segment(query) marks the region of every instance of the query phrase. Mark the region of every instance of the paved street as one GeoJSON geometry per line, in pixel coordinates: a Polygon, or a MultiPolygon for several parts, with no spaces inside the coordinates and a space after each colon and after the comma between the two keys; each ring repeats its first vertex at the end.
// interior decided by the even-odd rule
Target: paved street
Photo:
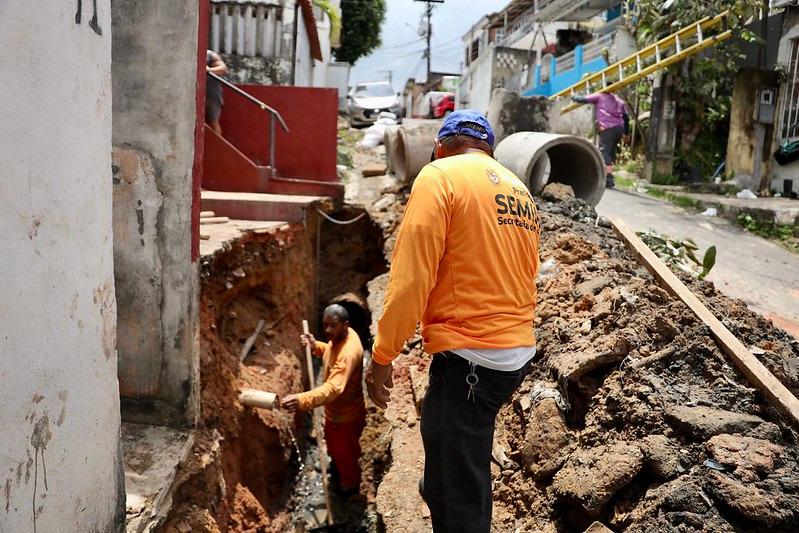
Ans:
{"type": "Polygon", "coordinates": [[[717,249],[716,265],[707,278],[715,283],[716,287],[728,296],[743,300],[753,309],[772,319],[776,324],[799,338],[799,256],[788,251],[778,245],[743,231],[724,219],[700,216],[690,211],[660,200],[617,190],[607,190],[596,208],[598,213],[609,218],[619,218],[636,231],[651,229],[676,237],[690,237],[699,245],[701,255],[709,245],[715,245],[717,249]]]}

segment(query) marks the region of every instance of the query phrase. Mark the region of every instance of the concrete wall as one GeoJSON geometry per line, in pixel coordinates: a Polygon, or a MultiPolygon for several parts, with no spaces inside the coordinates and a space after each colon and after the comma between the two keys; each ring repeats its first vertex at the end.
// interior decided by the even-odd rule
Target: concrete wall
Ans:
{"type": "Polygon", "coordinates": [[[295,8],[296,12],[295,19],[297,23],[295,57],[294,86],[309,87],[313,85],[313,79],[314,60],[311,56],[311,48],[310,41],[303,16],[298,3],[295,8]]]}
{"type": "MultiPolygon", "coordinates": [[[[279,175],[285,178],[338,182],[336,164],[338,92],[334,89],[247,85],[242,85],[242,89],[262,101],[266,102],[281,114],[290,130],[287,134],[275,121],[275,165],[279,175]],[[313,150],[313,157],[309,157],[309,150],[313,150]]],[[[239,150],[255,162],[264,165],[269,165],[269,114],[260,110],[250,101],[225,89],[226,106],[220,121],[225,138],[239,150]]]]}
{"type": "Polygon", "coordinates": [[[778,74],[774,71],[747,68],[740,71],[735,75],[730,119],[726,160],[726,171],[733,174],[736,183],[740,186],[759,193],[762,183],[768,189],[768,177],[771,158],[771,139],[774,134],[774,126],[756,123],[754,115],[757,104],[760,89],[767,87],[777,88],[779,84],[778,74]]]}
{"type": "Polygon", "coordinates": [[[490,103],[493,86],[492,79],[495,47],[491,44],[475,61],[471,63],[461,79],[456,97],[456,109],[464,109],[468,108],[475,109],[483,113],[487,113],[490,103]]]}
{"type": "Polygon", "coordinates": [[[521,96],[516,92],[498,88],[493,91],[487,116],[495,134],[495,147],[503,138],[518,132],[528,131],[574,135],[586,137],[591,136],[593,129],[593,106],[583,106],[564,115],[560,115],[560,109],[570,102],[565,100],[555,101],[539,96],[527,97],[521,96]]]}
{"type": "Polygon", "coordinates": [[[197,416],[198,358],[197,266],[191,257],[192,164],[194,159],[198,37],[198,2],[191,0],[142,0],[135,2],[112,0],[113,30],[114,260],[118,295],[119,367],[120,387],[126,420],[166,424],[192,424],[197,416]]]}
{"type": "Polygon", "coordinates": [[[116,349],[116,309],[113,277],[111,163],[111,30],[109,1],[85,2],[77,13],[75,2],[43,0],[36,2],[8,2],[0,10],[0,46],[13,65],[0,85],[0,144],[4,156],[0,200],[2,295],[0,299],[0,487],[0,532],[123,531],[125,518],[124,474],[122,469],[116,349]]]}
{"type": "MultiPolygon", "coordinates": [[[[777,64],[786,72],[789,79],[791,75],[791,48],[792,40],[799,39],[799,8],[787,5],[782,33],[779,43],[777,64]]],[[[771,188],[776,191],[785,192],[786,185],[790,188],[789,192],[799,193],[799,160],[786,165],[779,165],[774,160],[771,166],[771,188]]],[[[772,155],[785,140],[782,136],[784,106],[790,92],[790,81],[785,81],[781,84],[778,109],[778,127],[775,132],[771,151],[772,155]]]]}

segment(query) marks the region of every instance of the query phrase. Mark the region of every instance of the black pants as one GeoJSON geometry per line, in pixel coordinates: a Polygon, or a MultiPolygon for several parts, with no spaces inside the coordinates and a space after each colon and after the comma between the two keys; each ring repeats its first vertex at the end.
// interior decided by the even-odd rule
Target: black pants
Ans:
{"type": "Polygon", "coordinates": [[[615,126],[601,131],[599,134],[599,149],[603,156],[604,161],[606,165],[612,165],[615,160],[615,153],[618,145],[624,135],[624,127],[620,126],[615,126]]]}
{"type": "Polygon", "coordinates": [[[473,398],[467,398],[469,387],[466,378],[471,372],[470,363],[461,357],[446,352],[434,355],[430,370],[430,384],[422,405],[421,430],[425,451],[424,490],[426,503],[430,509],[434,532],[439,533],[486,533],[490,531],[492,504],[490,465],[495,419],[499,410],[520,384],[529,369],[529,363],[519,370],[511,372],[496,371],[477,366],[475,370],[478,380],[474,388],[473,398]]]}

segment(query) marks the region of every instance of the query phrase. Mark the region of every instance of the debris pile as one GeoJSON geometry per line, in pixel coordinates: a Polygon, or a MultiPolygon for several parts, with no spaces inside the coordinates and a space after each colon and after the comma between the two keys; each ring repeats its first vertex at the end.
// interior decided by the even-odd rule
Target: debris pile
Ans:
{"type": "MultiPolygon", "coordinates": [[[[661,289],[609,229],[598,225],[595,212],[579,200],[555,197],[552,202],[539,200],[542,222],[541,260],[553,260],[558,267],[539,279],[539,301],[536,320],[538,350],[531,374],[499,416],[495,457],[507,458],[495,465],[495,531],[584,531],[596,520],[615,531],[796,531],[799,526],[799,445],[796,432],[735,369],[713,341],[708,329],[688,308],[661,289]]],[[[720,295],[711,284],[683,274],[681,279],[795,395],[799,390],[799,343],[739,302],[720,295]]]]}

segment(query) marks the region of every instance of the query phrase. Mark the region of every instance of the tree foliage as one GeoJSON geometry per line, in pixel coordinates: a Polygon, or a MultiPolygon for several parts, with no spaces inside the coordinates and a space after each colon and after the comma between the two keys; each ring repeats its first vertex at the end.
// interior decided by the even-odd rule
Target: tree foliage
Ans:
{"type": "Polygon", "coordinates": [[[368,54],[373,50],[381,45],[380,33],[386,12],[386,0],[341,0],[342,20],[341,45],[335,52],[336,60],[353,64],[360,58],[368,54]]]}

